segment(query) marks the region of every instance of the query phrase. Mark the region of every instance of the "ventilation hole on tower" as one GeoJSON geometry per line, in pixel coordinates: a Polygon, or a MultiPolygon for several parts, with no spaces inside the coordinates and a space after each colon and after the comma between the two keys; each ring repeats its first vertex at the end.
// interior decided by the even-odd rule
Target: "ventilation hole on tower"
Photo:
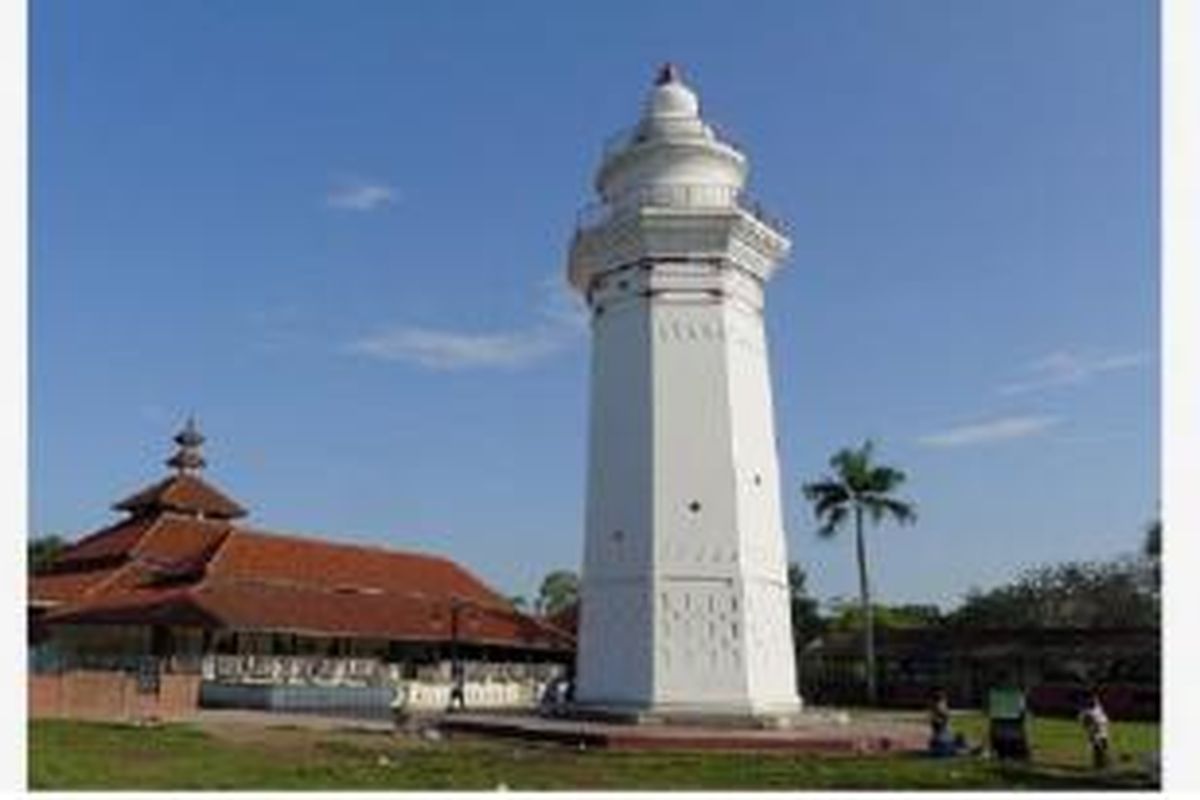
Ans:
{"type": "Polygon", "coordinates": [[[627,290],[629,287],[629,282],[626,280],[620,280],[617,285],[620,290],[627,290]]]}
{"type": "Polygon", "coordinates": [[[603,305],[598,304],[595,308],[595,312],[596,316],[600,316],[604,314],[605,310],[603,305]]]}
{"type": "Polygon", "coordinates": [[[761,486],[762,482],[761,475],[755,473],[753,481],[756,486],[761,486]]]}
{"type": "Polygon", "coordinates": [[[699,501],[693,500],[688,506],[689,510],[694,513],[698,513],[701,509],[701,505],[699,501]]]}
{"type": "Polygon", "coordinates": [[[612,532],[612,538],[615,542],[620,543],[624,540],[625,536],[624,531],[619,529],[612,532]]]}

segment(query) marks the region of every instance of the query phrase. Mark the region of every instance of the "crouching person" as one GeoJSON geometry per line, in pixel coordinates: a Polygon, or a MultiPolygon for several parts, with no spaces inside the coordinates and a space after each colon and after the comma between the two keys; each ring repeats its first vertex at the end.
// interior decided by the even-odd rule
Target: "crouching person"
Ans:
{"type": "Polygon", "coordinates": [[[950,728],[950,716],[947,696],[945,691],[939,689],[932,694],[929,716],[930,729],[929,750],[930,754],[936,757],[944,757],[956,755],[957,747],[950,728]]]}

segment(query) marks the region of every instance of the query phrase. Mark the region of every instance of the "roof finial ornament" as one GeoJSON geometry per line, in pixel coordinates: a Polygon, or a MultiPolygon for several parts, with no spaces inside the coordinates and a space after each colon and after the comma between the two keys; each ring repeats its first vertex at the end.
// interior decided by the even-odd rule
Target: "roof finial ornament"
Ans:
{"type": "Polygon", "coordinates": [[[681,82],[681,72],[677,65],[672,62],[665,62],[660,68],[655,84],[660,86],[670,83],[676,83],[681,82]]]}
{"type": "Polygon", "coordinates": [[[166,460],[166,464],[181,474],[201,470],[206,466],[206,462],[199,450],[205,439],[196,426],[194,416],[189,415],[185,427],[172,439],[179,447],[172,457],[166,460]]]}

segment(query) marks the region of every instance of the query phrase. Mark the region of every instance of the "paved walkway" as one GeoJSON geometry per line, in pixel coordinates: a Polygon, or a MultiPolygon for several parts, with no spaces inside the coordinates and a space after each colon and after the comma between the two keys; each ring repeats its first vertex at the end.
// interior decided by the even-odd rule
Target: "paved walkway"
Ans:
{"type": "Polygon", "coordinates": [[[505,716],[482,714],[455,714],[441,717],[440,728],[450,732],[458,732],[615,749],[778,750],[802,752],[834,752],[857,753],[915,751],[925,749],[927,732],[923,724],[901,719],[874,718],[860,721],[840,714],[811,713],[790,729],[749,729],[696,725],[628,724],[545,718],[534,716],[505,716]]]}

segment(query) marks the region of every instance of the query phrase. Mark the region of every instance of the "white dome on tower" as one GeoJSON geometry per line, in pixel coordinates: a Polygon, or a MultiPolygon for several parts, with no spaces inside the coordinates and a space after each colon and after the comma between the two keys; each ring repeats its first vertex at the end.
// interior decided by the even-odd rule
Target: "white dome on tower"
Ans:
{"type": "Polygon", "coordinates": [[[747,169],[745,157],[730,144],[721,140],[700,116],[700,104],[696,93],[683,82],[677,67],[668,63],[661,68],[643,106],[641,120],[607,152],[596,177],[596,186],[603,199],[615,206],[644,205],[649,197],[655,204],[675,205],[710,204],[729,205],[744,182],[747,169]]]}
{"type": "Polygon", "coordinates": [[[645,116],[654,118],[675,117],[699,118],[699,102],[695,93],[681,81],[678,69],[672,64],[666,64],[660,72],[655,84],[648,97],[645,110],[645,116]]]}

